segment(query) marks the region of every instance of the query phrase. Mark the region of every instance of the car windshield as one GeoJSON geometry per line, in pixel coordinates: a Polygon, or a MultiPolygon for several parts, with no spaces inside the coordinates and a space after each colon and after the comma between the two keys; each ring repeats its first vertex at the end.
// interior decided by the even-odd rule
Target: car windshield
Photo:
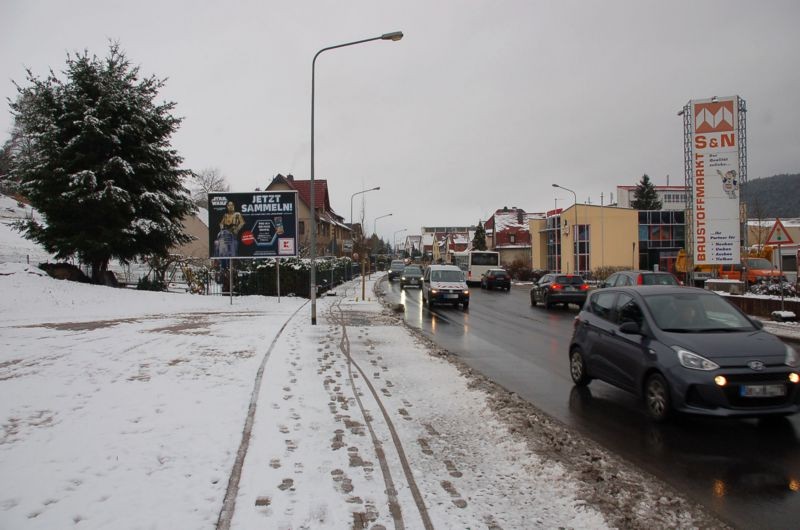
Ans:
{"type": "Polygon", "coordinates": [[[402,272],[406,275],[421,275],[421,271],[420,267],[416,266],[406,266],[402,272]]]}
{"type": "Polygon", "coordinates": [[[583,277],[577,276],[571,276],[561,275],[556,277],[555,282],[556,283],[564,285],[580,285],[584,283],[583,277]]]}
{"type": "Polygon", "coordinates": [[[431,281],[446,282],[459,282],[463,281],[463,272],[456,270],[440,270],[436,271],[431,271],[431,281]]]}
{"type": "Polygon", "coordinates": [[[404,262],[400,261],[393,261],[391,264],[391,269],[394,270],[402,270],[406,267],[405,266],[404,262]]]}
{"type": "Polygon", "coordinates": [[[642,274],[643,285],[679,285],[676,278],[671,274],[642,274]]]}
{"type": "Polygon", "coordinates": [[[651,295],[645,297],[646,303],[649,308],[657,326],[664,331],[682,333],[752,331],[756,329],[750,321],[720,296],[709,293],[686,292],[665,294],[651,295]]]}
{"type": "Polygon", "coordinates": [[[747,260],[747,264],[748,268],[753,269],[759,269],[763,270],[764,269],[769,270],[773,269],[773,265],[766,259],[762,258],[751,258],[747,260]]]}

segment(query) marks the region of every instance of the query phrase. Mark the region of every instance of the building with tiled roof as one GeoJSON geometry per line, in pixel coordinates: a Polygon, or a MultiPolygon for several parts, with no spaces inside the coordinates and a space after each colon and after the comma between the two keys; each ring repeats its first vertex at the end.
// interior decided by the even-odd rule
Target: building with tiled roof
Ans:
{"type": "MultiPolygon", "coordinates": [[[[344,255],[344,241],[352,239],[350,227],[344,222],[344,218],[331,209],[327,180],[321,179],[314,179],[315,205],[314,209],[317,226],[316,249],[316,255],[321,256],[329,255],[338,256],[344,255]]],[[[278,174],[272,179],[266,191],[281,190],[296,190],[298,194],[298,243],[301,255],[306,255],[310,244],[311,222],[311,180],[297,180],[291,175],[285,176],[278,174]]]]}
{"type": "Polygon", "coordinates": [[[528,220],[543,218],[545,214],[537,213],[527,213],[523,209],[515,207],[505,207],[496,211],[484,224],[486,235],[487,248],[499,252],[501,265],[508,266],[515,261],[521,261],[528,267],[531,263],[531,238],[528,220]]]}

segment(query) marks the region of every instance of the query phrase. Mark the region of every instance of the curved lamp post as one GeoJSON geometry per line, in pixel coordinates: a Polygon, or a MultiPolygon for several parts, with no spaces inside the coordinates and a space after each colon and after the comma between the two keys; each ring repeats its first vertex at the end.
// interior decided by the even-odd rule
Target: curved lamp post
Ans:
{"type": "MultiPolygon", "coordinates": [[[[354,193],[351,197],[350,220],[350,224],[352,229],[353,221],[353,201],[354,197],[358,195],[367,193],[367,192],[380,190],[380,186],[378,186],[373,188],[354,193]]],[[[362,228],[362,233],[363,231],[363,226],[362,228]]],[[[363,211],[362,214],[363,216],[363,211]]]]}
{"type": "Polygon", "coordinates": [[[396,239],[397,234],[403,232],[407,231],[407,228],[405,228],[394,232],[394,251],[397,256],[397,237],[396,239]]]}
{"type": "Polygon", "coordinates": [[[373,234],[376,235],[377,235],[376,228],[377,220],[393,215],[394,214],[390,213],[375,218],[374,221],[373,234]]]}
{"type": "Polygon", "coordinates": [[[578,268],[578,246],[577,242],[578,236],[578,221],[577,202],[577,198],[576,194],[573,190],[569,189],[557,184],[553,183],[551,187],[562,189],[569,192],[573,194],[574,199],[575,217],[573,242],[574,258],[574,265],[575,269],[573,272],[577,274],[578,268]]]}
{"type": "Polygon", "coordinates": [[[387,33],[380,36],[327,47],[320,50],[315,54],[312,63],[311,112],[311,146],[310,169],[310,203],[312,220],[311,224],[310,243],[311,248],[310,257],[311,262],[310,267],[310,288],[311,310],[311,324],[316,326],[316,272],[315,268],[316,248],[316,219],[314,173],[315,168],[314,161],[314,121],[315,113],[314,109],[315,93],[315,66],[317,58],[320,54],[326,51],[368,42],[378,40],[382,40],[399,41],[404,36],[400,30],[395,32],[387,33]]]}

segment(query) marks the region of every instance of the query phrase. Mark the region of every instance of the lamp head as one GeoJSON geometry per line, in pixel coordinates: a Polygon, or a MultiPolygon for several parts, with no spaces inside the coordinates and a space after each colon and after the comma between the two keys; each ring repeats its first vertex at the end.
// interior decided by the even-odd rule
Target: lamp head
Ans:
{"type": "Polygon", "coordinates": [[[397,31],[389,33],[383,34],[380,38],[383,40],[399,41],[403,38],[403,34],[402,31],[397,31]]]}

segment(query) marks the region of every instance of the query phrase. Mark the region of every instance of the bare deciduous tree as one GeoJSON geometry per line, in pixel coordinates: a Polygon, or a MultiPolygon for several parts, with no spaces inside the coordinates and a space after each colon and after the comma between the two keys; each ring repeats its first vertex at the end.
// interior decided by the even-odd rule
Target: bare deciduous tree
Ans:
{"type": "Polygon", "coordinates": [[[189,178],[189,187],[191,191],[194,202],[199,206],[206,208],[208,207],[207,200],[207,194],[211,192],[228,192],[230,188],[226,178],[222,173],[219,168],[206,168],[197,172],[193,172],[189,178]]]}

